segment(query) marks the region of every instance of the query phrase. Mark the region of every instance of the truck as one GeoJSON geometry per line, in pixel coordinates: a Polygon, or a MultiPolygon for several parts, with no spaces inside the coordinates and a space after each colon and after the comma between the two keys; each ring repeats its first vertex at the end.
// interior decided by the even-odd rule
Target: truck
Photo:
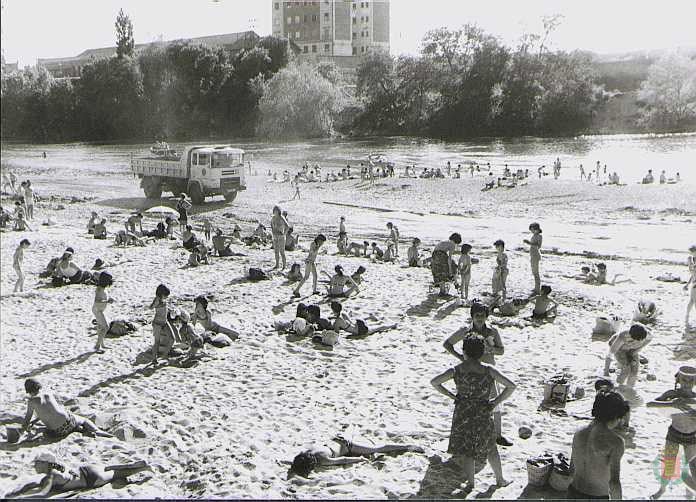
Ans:
{"type": "Polygon", "coordinates": [[[166,156],[150,157],[136,157],[131,154],[130,169],[140,180],[140,186],[148,199],[159,199],[163,192],[171,192],[175,197],[185,192],[189,195],[193,204],[201,205],[208,196],[222,195],[228,203],[234,201],[238,192],[246,189],[245,178],[245,167],[251,165],[251,155],[241,149],[228,145],[187,146],[179,156],[171,150],[166,156]]]}

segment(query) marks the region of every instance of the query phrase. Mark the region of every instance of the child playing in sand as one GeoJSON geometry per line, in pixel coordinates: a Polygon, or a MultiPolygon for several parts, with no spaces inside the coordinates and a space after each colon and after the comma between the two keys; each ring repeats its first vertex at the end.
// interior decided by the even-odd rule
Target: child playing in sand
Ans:
{"type": "Polygon", "coordinates": [[[541,258],[540,250],[542,243],[542,231],[540,225],[537,223],[533,223],[528,227],[532,235],[529,240],[525,239],[523,242],[531,247],[529,251],[530,254],[531,266],[534,282],[534,287],[533,294],[539,294],[541,284],[540,283],[540,277],[539,266],[541,258]]]}
{"type": "Polygon", "coordinates": [[[313,278],[313,294],[318,294],[317,285],[317,278],[316,261],[317,255],[322,245],[326,242],[326,238],[323,234],[319,234],[310,245],[307,259],[305,261],[306,266],[305,269],[305,274],[293,291],[293,297],[300,297],[300,290],[311,274],[313,278]]]}
{"type": "Polygon", "coordinates": [[[200,322],[203,327],[206,331],[210,331],[214,333],[227,335],[230,339],[235,340],[239,338],[239,333],[232,329],[220,325],[212,320],[212,315],[208,309],[209,301],[203,296],[199,296],[194,299],[195,309],[192,318],[193,325],[195,326],[196,322],[200,322]]]}
{"type": "Polygon", "coordinates": [[[170,323],[169,318],[168,298],[170,295],[170,291],[164,284],[160,284],[156,289],[156,295],[150,306],[150,308],[155,310],[155,315],[152,322],[152,326],[154,342],[152,352],[153,363],[156,362],[160,354],[168,355],[174,343],[174,331],[170,323]]]}
{"type": "Polygon", "coordinates": [[[97,212],[93,211],[92,210],[90,218],[87,224],[87,228],[88,234],[93,234],[94,232],[94,227],[99,220],[99,218],[97,212]]]}
{"type": "Polygon", "coordinates": [[[26,213],[24,208],[18,200],[15,204],[15,217],[14,230],[19,231],[32,230],[28,223],[26,219],[26,213]]]}
{"type": "Polygon", "coordinates": [[[469,254],[472,248],[470,244],[466,243],[461,245],[461,254],[458,265],[458,269],[460,277],[460,300],[468,300],[469,288],[471,276],[471,268],[472,262],[469,254]]]}
{"type": "Polygon", "coordinates": [[[362,282],[362,276],[366,271],[365,267],[361,266],[359,266],[356,270],[351,276],[351,279],[359,286],[362,282]]]}
{"type": "Polygon", "coordinates": [[[337,249],[339,254],[347,254],[348,250],[347,234],[344,232],[339,232],[338,238],[337,241],[337,249]]]}
{"type": "Polygon", "coordinates": [[[398,249],[399,237],[400,237],[398,228],[391,222],[386,223],[387,230],[389,228],[390,234],[388,241],[394,242],[394,255],[398,258],[398,249]]]}
{"type": "Polygon", "coordinates": [[[419,247],[421,242],[419,238],[413,238],[412,245],[407,249],[408,267],[418,267],[422,264],[419,251],[419,247]]]}
{"type": "Polygon", "coordinates": [[[507,292],[506,287],[506,283],[509,272],[507,264],[508,264],[508,258],[505,252],[505,243],[501,240],[497,240],[494,244],[497,253],[496,260],[496,266],[494,270],[492,281],[493,296],[497,297],[502,294],[502,302],[506,302],[506,296],[507,292]]]}
{"type": "Polygon", "coordinates": [[[549,297],[552,290],[550,286],[546,285],[541,286],[539,294],[529,299],[535,302],[532,314],[532,319],[542,320],[557,316],[557,311],[558,303],[549,297]]]}
{"type": "Polygon", "coordinates": [[[362,245],[356,242],[353,242],[348,246],[346,254],[353,255],[357,257],[362,256],[367,256],[367,250],[370,244],[365,240],[362,245]]]}
{"type": "Polygon", "coordinates": [[[30,241],[27,239],[22,239],[17,247],[13,256],[13,267],[17,275],[17,280],[14,289],[15,293],[23,291],[25,277],[22,268],[24,256],[24,250],[30,246],[30,241]]]}
{"type": "Polygon", "coordinates": [[[690,255],[687,262],[690,276],[689,279],[684,287],[684,291],[690,291],[690,298],[686,310],[685,326],[687,331],[690,327],[689,319],[691,310],[696,309],[696,245],[692,245],[689,249],[690,255]]]}
{"type": "Polygon", "coordinates": [[[105,311],[109,303],[113,303],[113,299],[109,297],[106,292],[106,288],[112,285],[113,281],[111,274],[105,271],[103,271],[98,274],[97,287],[95,293],[94,302],[92,308],[92,312],[97,322],[97,341],[95,347],[96,353],[104,353],[105,346],[104,341],[105,336],[109,328],[109,324],[105,316],[105,311]]]}
{"type": "Polygon", "coordinates": [[[299,263],[295,263],[293,264],[292,264],[287,276],[289,282],[292,283],[299,281],[302,279],[301,267],[299,263]]]}
{"type": "Polygon", "coordinates": [[[617,381],[620,385],[626,384],[628,387],[633,388],[637,380],[640,364],[640,359],[639,352],[652,340],[644,326],[638,323],[634,323],[628,331],[624,331],[614,335],[609,340],[610,349],[605,360],[605,368],[604,373],[606,377],[609,373],[612,356],[616,361],[620,371],[617,381]]]}
{"type": "Polygon", "coordinates": [[[382,260],[384,255],[384,251],[380,248],[377,245],[374,241],[371,245],[371,249],[370,256],[373,261],[378,260],[382,260]]]}
{"type": "Polygon", "coordinates": [[[103,218],[93,226],[92,232],[94,239],[98,239],[103,240],[107,238],[106,219],[103,218]]]}
{"type": "Polygon", "coordinates": [[[590,272],[585,280],[586,283],[600,285],[606,284],[609,285],[615,285],[623,283],[633,283],[633,281],[629,278],[617,281],[618,277],[624,275],[618,272],[611,281],[607,281],[607,269],[606,264],[601,262],[596,264],[596,272],[594,273],[590,272]]]}
{"type": "Polygon", "coordinates": [[[394,242],[390,241],[388,241],[387,246],[387,248],[383,255],[382,260],[382,261],[387,262],[392,262],[396,260],[397,256],[394,242]]]}
{"type": "Polygon", "coordinates": [[[362,337],[372,335],[381,332],[392,330],[397,328],[397,324],[377,326],[377,327],[368,328],[365,322],[361,320],[353,322],[348,315],[344,313],[342,304],[336,301],[331,301],[330,307],[335,318],[333,322],[332,329],[338,333],[342,330],[344,330],[354,336],[362,337]]]}

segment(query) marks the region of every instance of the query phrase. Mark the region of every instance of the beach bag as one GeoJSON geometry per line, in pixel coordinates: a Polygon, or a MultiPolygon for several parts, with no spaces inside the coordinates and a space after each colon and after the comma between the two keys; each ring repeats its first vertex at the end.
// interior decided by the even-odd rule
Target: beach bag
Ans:
{"type": "Polygon", "coordinates": [[[132,332],[136,332],[136,327],[130,322],[123,320],[115,320],[110,323],[107,333],[113,336],[123,336],[132,332]]]}
{"type": "Polygon", "coordinates": [[[270,279],[266,273],[262,270],[257,268],[250,268],[248,273],[249,279],[249,280],[254,281],[266,280],[270,279]]]}
{"type": "Polygon", "coordinates": [[[570,385],[568,379],[565,375],[555,375],[544,383],[544,402],[564,405],[568,398],[570,391],[570,385]]]}
{"type": "Polygon", "coordinates": [[[598,335],[607,335],[607,336],[615,334],[617,332],[621,322],[616,316],[600,316],[596,318],[596,322],[595,326],[593,330],[593,334],[598,335]]]}
{"type": "Polygon", "coordinates": [[[566,491],[572,481],[572,478],[570,468],[570,460],[562,453],[553,456],[553,466],[550,472],[548,483],[555,490],[562,492],[566,491]]]}
{"type": "Polygon", "coordinates": [[[207,340],[210,344],[217,348],[222,348],[230,346],[231,344],[229,337],[223,334],[218,334],[218,335],[211,337],[207,340]]]}
{"type": "Polygon", "coordinates": [[[526,463],[528,478],[528,484],[537,487],[542,487],[546,485],[549,479],[553,464],[551,456],[543,456],[541,457],[529,458],[526,463]]]}

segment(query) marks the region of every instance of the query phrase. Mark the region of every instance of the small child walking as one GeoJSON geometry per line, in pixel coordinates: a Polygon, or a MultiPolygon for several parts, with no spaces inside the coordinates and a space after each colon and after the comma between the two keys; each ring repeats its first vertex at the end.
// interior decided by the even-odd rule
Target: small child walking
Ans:
{"type": "Polygon", "coordinates": [[[386,226],[390,231],[390,235],[389,239],[394,243],[394,254],[397,258],[399,255],[399,251],[398,247],[400,234],[398,228],[391,222],[387,222],[386,226]]]}
{"type": "Polygon", "coordinates": [[[206,240],[209,241],[211,240],[212,224],[210,220],[206,218],[203,223],[204,235],[206,240]]]}
{"type": "Polygon", "coordinates": [[[24,256],[24,250],[30,246],[30,241],[27,239],[22,239],[19,244],[15,251],[13,258],[13,267],[18,277],[14,288],[14,292],[23,292],[25,276],[22,268],[24,256]]]}
{"type": "Polygon", "coordinates": [[[300,184],[299,175],[296,175],[293,181],[293,183],[295,187],[295,192],[292,200],[299,199],[301,199],[300,190],[300,184]]]}
{"type": "Polygon", "coordinates": [[[471,268],[472,262],[469,254],[472,248],[470,244],[466,243],[461,245],[461,255],[458,263],[458,267],[460,276],[460,300],[468,300],[471,275],[471,268]]]}
{"type": "Polygon", "coordinates": [[[164,354],[168,354],[174,343],[173,329],[169,323],[169,310],[167,301],[170,294],[169,288],[165,284],[160,284],[156,289],[156,295],[150,306],[150,308],[155,310],[155,315],[152,322],[153,336],[154,340],[152,352],[153,359],[153,363],[156,363],[162,349],[165,349],[164,354]]]}
{"type": "Polygon", "coordinates": [[[498,240],[493,243],[497,253],[496,260],[496,266],[494,270],[492,281],[493,296],[495,297],[502,293],[502,302],[506,301],[507,292],[506,287],[506,283],[509,272],[507,264],[508,264],[508,258],[505,252],[505,244],[503,240],[498,240]]]}
{"type": "Polygon", "coordinates": [[[92,312],[97,322],[97,341],[95,347],[95,352],[102,354],[106,348],[104,341],[105,336],[109,328],[109,324],[105,316],[105,311],[109,303],[113,303],[113,299],[108,296],[106,289],[113,284],[113,279],[110,273],[106,271],[103,271],[98,274],[97,288],[96,288],[92,312]]]}

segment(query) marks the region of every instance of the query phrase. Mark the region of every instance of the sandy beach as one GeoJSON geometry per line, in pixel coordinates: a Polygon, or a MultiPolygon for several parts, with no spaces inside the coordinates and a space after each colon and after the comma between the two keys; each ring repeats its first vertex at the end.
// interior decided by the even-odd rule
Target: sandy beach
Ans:
{"type": "MultiPolygon", "coordinates": [[[[229,205],[219,198],[193,210],[194,229],[200,236],[203,216],[227,232],[237,223],[248,236],[259,222],[269,225],[272,205],[281,205],[305,248],[319,231],[328,235],[327,253],[318,255],[318,269],[329,271],[339,263],[350,273],[361,264],[367,268],[360,294],[345,301],[343,307],[355,317],[377,324],[398,323],[397,329],[355,341],[344,337],[331,349],[276,332],[273,322],[293,320],[296,303],[283,276],[252,283],[245,279],[250,266],[269,270],[273,265],[273,250],[232,246],[245,257],[213,258],[212,265],[185,269],[188,254],[178,241],[160,240],[143,248],[116,248],[112,240],[96,241],[85,230],[91,210],[106,218],[108,231],[120,230],[129,212],[161,204],[174,206],[174,198],[148,202],[133,179],[118,169],[98,177],[77,179],[55,170],[32,169],[32,161],[13,164],[20,179],[30,178],[40,196],[31,232],[3,231],[0,240],[1,379],[0,425],[22,420],[26,405],[23,380],[35,376],[72,407],[123,439],[94,439],[74,434],[57,443],[9,444],[0,431],[0,495],[35,477],[31,462],[40,451],[50,451],[75,464],[90,459],[104,464],[148,460],[155,472],[134,477],[137,483],[82,492],[83,496],[103,498],[204,497],[253,498],[415,498],[450,497],[461,481],[445,464],[453,404],[431,388],[429,380],[457,362],[441,347],[445,338],[469,321],[468,309],[429,293],[431,271],[335,255],[339,216],[345,215],[350,240],[385,242],[389,220],[400,227],[402,256],[412,237],[420,237],[426,250],[456,231],[473,246],[472,297],[488,292],[495,260],[492,241],[504,239],[510,260],[509,297],[528,297],[532,282],[525,240],[529,223],[539,221],[544,231],[542,283],[550,285],[560,306],[556,321],[537,326],[523,319],[532,307],[513,318],[491,316],[504,341],[505,354],[497,358],[497,367],[517,384],[517,390],[503,406],[503,432],[515,445],[501,449],[503,471],[513,484],[492,494],[496,498],[563,497],[562,493],[527,486],[526,458],[547,451],[569,455],[573,433],[591,413],[595,381],[602,373],[607,339],[591,336],[597,315],[617,314],[626,328],[639,299],[653,299],[662,313],[650,330],[655,340],[645,349],[631,417],[635,433],[628,438],[622,466],[624,498],[646,498],[658,488],[658,461],[670,417],[643,404],[673,385],[676,368],[696,361],[696,332],[684,332],[687,248],[696,242],[696,184],[684,174],[685,181],[675,185],[637,185],[632,178],[621,188],[577,182],[576,169],[568,169],[559,180],[530,178],[528,186],[481,192],[482,176],[437,180],[395,178],[378,180],[373,188],[358,180],[302,185],[302,199],[293,201],[289,184],[268,183],[263,157],[258,159],[258,175],[247,178],[248,189],[229,205]],[[148,307],[160,282],[169,285],[171,305],[192,312],[194,296],[208,295],[215,320],[242,333],[228,348],[205,347],[210,358],[189,369],[168,365],[148,370],[152,312],[148,307]],[[91,314],[94,286],[49,287],[37,274],[68,245],[75,249],[75,262],[87,269],[100,257],[114,276],[108,318],[133,321],[138,331],[120,338],[108,338],[106,354],[93,353],[96,336],[91,314]],[[337,433],[368,444],[410,443],[422,446],[427,453],[380,457],[370,463],[318,471],[305,484],[286,480],[290,460],[306,445],[328,441],[337,433]],[[567,371],[586,396],[565,404],[566,417],[540,409],[544,378],[567,371]],[[621,272],[634,283],[595,286],[564,278],[597,261],[607,262],[610,277],[621,272]],[[15,278],[11,256],[22,237],[33,243],[25,255],[26,292],[12,295],[15,278]],[[516,434],[521,425],[532,427],[533,436],[525,441],[516,434]],[[680,277],[684,283],[656,281],[668,272],[680,277]]],[[[477,479],[476,494],[495,484],[488,467],[477,479]]],[[[682,498],[684,485],[674,485],[664,498],[682,498]]],[[[289,263],[304,261],[306,249],[288,253],[289,263]]],[[[322,316],[330,314],[327,300],[321,299],[322,316]]],[[[158,220],[146,219],[143,226],[153,228],[158,220]]]]}

